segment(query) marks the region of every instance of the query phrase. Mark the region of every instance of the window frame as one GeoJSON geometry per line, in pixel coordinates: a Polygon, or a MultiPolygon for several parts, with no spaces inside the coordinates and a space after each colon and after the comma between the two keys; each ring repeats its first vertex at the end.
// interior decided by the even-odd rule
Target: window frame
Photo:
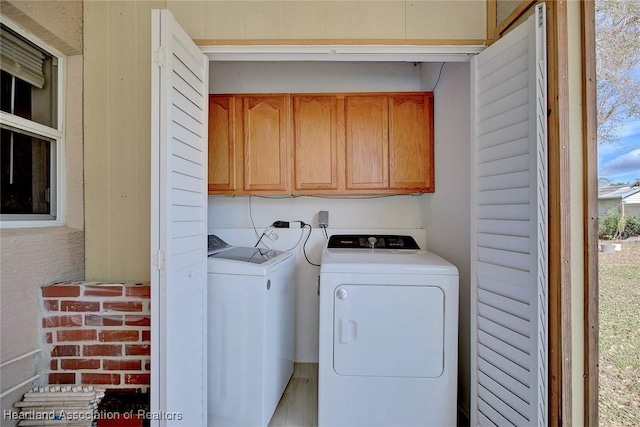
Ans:
{"type": "Polygon", "coordinates": [[[25,228],[59,226],[66,224],[66,199],[65,120],[67,59],[65,55],[50,46],[32,34],[26,31],[4,17],[0,17],[0,23],[57,59],[57,98],[56,102],[57,120],[55,128],[47,126],[0,110],[0,123],[17,131],[22,132],[51,141],[52,146],[51,151],[52,169],[51,176],[51,214],[0,214],[0,228],[25,228]]]}

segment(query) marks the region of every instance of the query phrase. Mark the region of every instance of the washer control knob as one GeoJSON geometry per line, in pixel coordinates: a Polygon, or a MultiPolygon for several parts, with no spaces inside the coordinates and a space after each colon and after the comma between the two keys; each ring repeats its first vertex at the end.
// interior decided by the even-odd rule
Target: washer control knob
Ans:
{"type": "Polygon", "coordinates": [[[343,288],[338,288],[336,292],[336,297],[341,300],[343,300],[347,298],[348,294],[347,290],[343,288]]]}
{"type": "Polygon", "coordinates": [[[374,248],[376,243],[377,243],[377,238],[372,236],[368,238],[369,247],[372,248],[374,248]]]}

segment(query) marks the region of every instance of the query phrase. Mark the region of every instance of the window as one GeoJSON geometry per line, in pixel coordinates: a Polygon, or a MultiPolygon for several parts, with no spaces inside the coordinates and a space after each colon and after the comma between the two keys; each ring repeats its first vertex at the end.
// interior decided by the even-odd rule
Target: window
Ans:
{"type": "Polygon", "coordinates": [[[62,224],[62,173],[63,133],[61,116],[62,108],[61,89],[61,68],[63,58],[28,35],[20,34],[19,30],[3,20],[1,26],[0,51],[0,218],[3,227],[53,225],[62,224]]]}

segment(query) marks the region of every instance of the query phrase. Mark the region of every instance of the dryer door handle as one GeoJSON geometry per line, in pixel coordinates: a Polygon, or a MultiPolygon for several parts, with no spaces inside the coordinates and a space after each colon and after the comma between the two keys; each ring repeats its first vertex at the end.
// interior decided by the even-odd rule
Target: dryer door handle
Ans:
{"type": "Polygon", "coordinates": [[[354,320],[341,318],[339,322],[339,344],[347,344],[351,343],[356,340],[357,336],[357,322],[354,320]]]}

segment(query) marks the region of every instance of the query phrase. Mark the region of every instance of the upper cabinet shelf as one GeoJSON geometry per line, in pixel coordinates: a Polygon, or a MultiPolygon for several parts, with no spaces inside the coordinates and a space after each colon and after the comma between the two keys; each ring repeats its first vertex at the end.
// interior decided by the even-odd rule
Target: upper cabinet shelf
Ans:
{"type": "Polygon", "coordinates": [[[233,195],[246,194],[314,194],[337,195],[364,194],[402,194],[434,191],[433,142],[433,97],[431,92],[405,92],[399,93],[277,94],[243,95],[210,95],[209,122],[209,193],[233,195]]]}

